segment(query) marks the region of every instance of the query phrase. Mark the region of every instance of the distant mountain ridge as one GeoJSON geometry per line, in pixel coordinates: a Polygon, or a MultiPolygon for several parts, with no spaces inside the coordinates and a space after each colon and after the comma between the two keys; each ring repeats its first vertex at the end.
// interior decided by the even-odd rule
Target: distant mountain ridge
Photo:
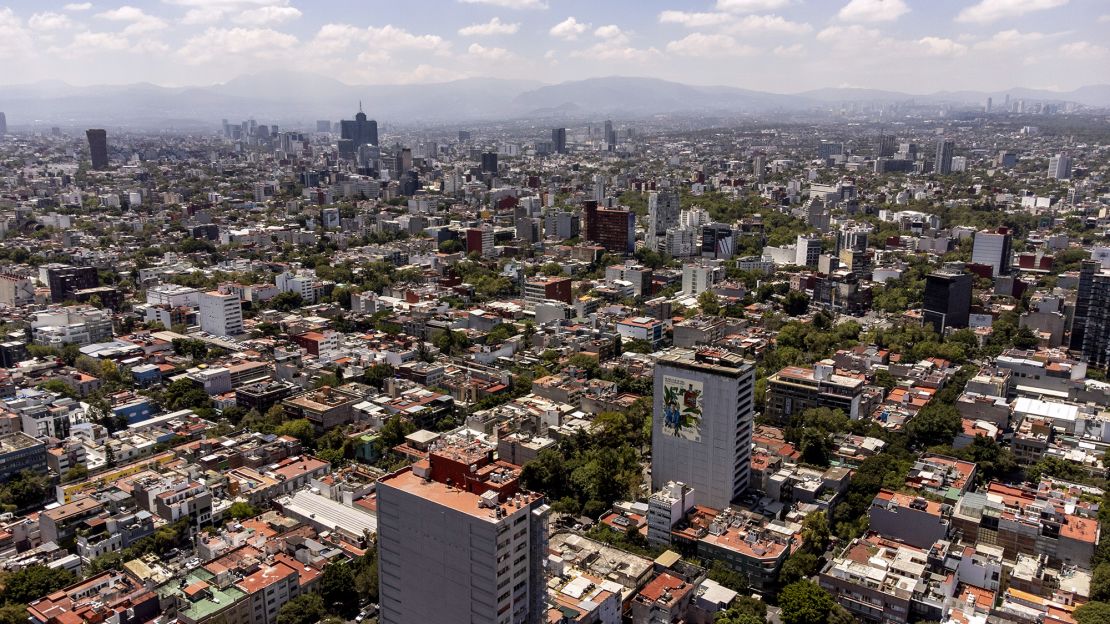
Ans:
{"type": "Polygon", "coordinates": [[[810,110],[845,103],[879,103],[914,102],[924,104],[982,105],[990,96],[999,107],[1006,98],[1046,102],[1071,102],[1094,107],[1110,107],[1110,85],[1092,85],[1066,92],[1018,88],[997,92],[959,91],[913,94],[878,89],[830,88],[783,94],[723,86],[698,86],[652,78],[615,76],[545,84],[539,81],[473,78],[447,82],[400,85],[349,85],[329,77],[313,73],[270,72],[247,75],[213,86],[167,87],[146,83],[78,87],[55,81],[0,87],[0,111],[6,112],[10,127],[91,126],[154,128],[170,125],[212,127],[225,117],[234,122],[249,118],[286,127],[312,128],[316,119],[350,118],[360,105],[372,117],[387,123],[446,123],[484,120],[537,118],[568,119],[603,115],[621,119],[663,114],[736,114],[810,110]]]}

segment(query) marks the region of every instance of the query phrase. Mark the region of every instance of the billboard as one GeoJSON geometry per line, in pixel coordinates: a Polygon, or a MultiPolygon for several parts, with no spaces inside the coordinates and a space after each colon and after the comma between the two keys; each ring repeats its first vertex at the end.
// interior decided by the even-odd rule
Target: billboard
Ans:
{"type": "Polygon", "coordinates": [[[663,433],[693,441],[700,441],[703,404],[703,383],[665,375],[663,379],[663,433]]]}

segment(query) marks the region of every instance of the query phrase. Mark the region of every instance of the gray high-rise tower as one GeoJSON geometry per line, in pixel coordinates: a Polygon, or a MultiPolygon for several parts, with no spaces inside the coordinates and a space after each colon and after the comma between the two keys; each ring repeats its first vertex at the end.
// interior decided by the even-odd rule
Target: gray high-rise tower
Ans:
{"type": "Polygon", "coordinates": [[[106,170],[109,165],[107,147],[106,131],[103,129],[89,129],[86,134],[89,142],[92,167],[95,170],[106,170]]]}
{"type": "Polygon", "coordinates": [[[7,134],[7,125],[6,116],[4,112],[0,112],[0,136],[7,134]]]}
{"type": "Polygon", "coordinates": [[[947,139],[940,139],[937,143],[935,162],[935,172],[940,175],[948,175],[952,173],[952,160],[955,146],[954,141],[947,139]]]}
{"type": "Polygon", "coordinates": [[[555,152],[559,154],[566,154],[566,128],[556,128],[552,130],[552,141],[555,152]]]}
{"type": "Polygon", "coordinates": [[[754,367],[737,355],[718,349],[685,350],[674,349],[661,356],[654,367],[654,412],[652,439],[652,490],[657,491],[670,481],[684,482],[695,490],[700,504],[722,509],[741,496],[750,485],[751,444],[754,422],[754,367]]]}

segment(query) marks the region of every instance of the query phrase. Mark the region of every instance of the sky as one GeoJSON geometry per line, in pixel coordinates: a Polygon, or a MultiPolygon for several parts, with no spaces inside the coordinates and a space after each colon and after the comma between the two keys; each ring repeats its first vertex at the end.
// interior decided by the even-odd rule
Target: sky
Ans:
{"type": "Polygon", "coordinates": [[[0,0],[0,85],[59,80],[76,85],[148,82],[167,86],[212,85],[246,74],[284,70],[319,73],[353,85],[439,82],[470,77],[525,79],[549,83],[612,75],[653,77],[701,85],[724,85],[783,93],[826,87],[862,87],[920,93],[959,89],[996,90],[1018,87],[1070,90],[1084,85],[1110,83],[1110,0],[131,0],[127,3],[107,1],[0,0]]]}

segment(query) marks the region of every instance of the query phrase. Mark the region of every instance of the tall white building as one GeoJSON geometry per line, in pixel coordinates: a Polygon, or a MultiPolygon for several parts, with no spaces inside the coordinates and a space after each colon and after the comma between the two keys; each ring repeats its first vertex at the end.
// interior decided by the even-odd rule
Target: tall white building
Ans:
{"type": "Polygon", "coordinates": [[[233,293],[223,294],[218,291],[210,291],[202,294],[200,298],[198,320],[200,327],[204,331],[217,336],[232,336],[244,333],[241,302],[239,296],[233,293]]]}
{"type": "Polygon", "coordinates": [[[990,265],[992,269],[992,276],[1009,273],[1012,260],[1012,237],[1007,228],[1000,228],[994,232],[987,230],[975,232],[973,245],[972,262],[978,264],[990,265]]]}
{"type": "Polygon", "coordinates": [[[313,274],[297,273],[286,271],[275,277],[275,284],[280,292],[294,292],[300,295],[303,302],[307,304],[314,304],[323,294],[324,290],[322,282],[313,274]]]}
{"type": "Polygon", "coordinates": [[[1070,179],[1071,175],[1072,164],[1070,154],[1066,153],[1060,153],[1050,158],[1048,169],[1048,177],[1054,179],[1070,179]]]}
{"type": "Polygon", "coordinates": [[[818,237],[812,237],[804,235],[797,236],[795,263],[798,266],[816,266],[821,252],[821,239],[818,237]]]}
{"type": "Polygon", "coordinates": [[[520,467],[493,459],[495,449],[481,442],[447,442],[432,451],[428,458],[384,478],[378,484],[378,520],[380,616],[381,624],[408,624],[416,622],[475,622],[505,624],[539,624],[546,621],[546,587],[543,568],[547,544],[546,516],[549,509],[540,495],[519,490],[520,467]]]}
{"type": "Polygon", "coordinates": [[[654,412],[652,439],[652,490],[659,491],[670,482],[682,482],[697,492],[697,503],[722,510],[746,491],[750,482],[751,442],[754,424],[754,367],[740,357],[722,350],[708,348],[699,350],[673,349],[659,358],[654,369],[654,412]]]}

